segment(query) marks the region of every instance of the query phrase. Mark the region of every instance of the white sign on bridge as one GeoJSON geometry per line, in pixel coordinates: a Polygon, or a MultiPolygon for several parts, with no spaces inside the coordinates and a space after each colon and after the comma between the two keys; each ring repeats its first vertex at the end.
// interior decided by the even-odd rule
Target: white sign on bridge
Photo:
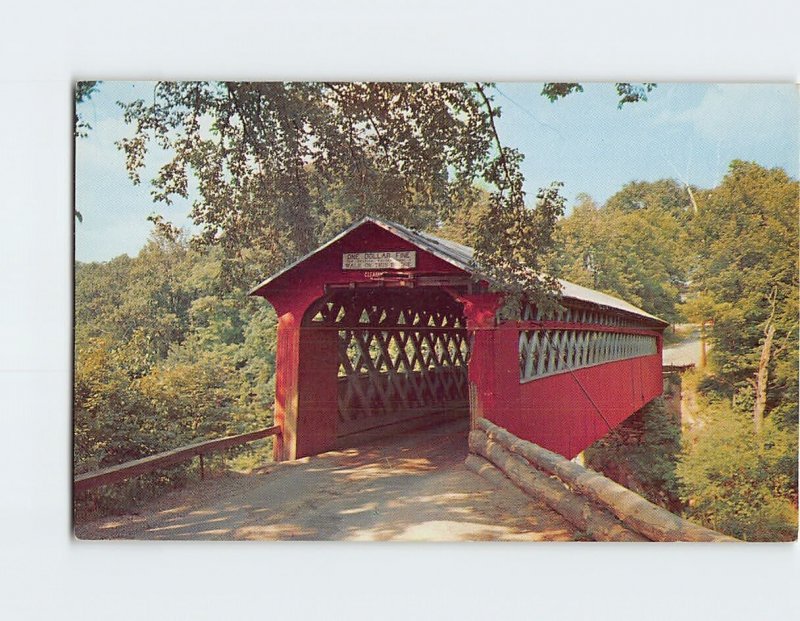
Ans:
{"type": "Polygon", "coordinates": [[[344,253],[342,261],[342,269],[347,270],[412,269],[416,267],[416,251],[388,251],[384,252],[344,253]]]}

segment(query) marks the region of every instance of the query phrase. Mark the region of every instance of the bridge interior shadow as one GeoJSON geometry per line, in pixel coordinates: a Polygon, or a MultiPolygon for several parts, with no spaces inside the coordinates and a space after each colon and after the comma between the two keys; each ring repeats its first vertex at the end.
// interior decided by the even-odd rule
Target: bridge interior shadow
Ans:
{"type": "Polygon", "coordinates": [[[230,476],[195,484],[143,511],[139,515],[107,520],[91,529],[75,533],[82,538],[120,538],[186,540],[415,540],[419,541],[472,540],[573,540],[578,534],[561,516],[535,503],[515,488],[496,489],[462,465],[466,454],[467,421],[455,421],[444,425],[288,463],[270,464],[248,475],[230,476]]]}

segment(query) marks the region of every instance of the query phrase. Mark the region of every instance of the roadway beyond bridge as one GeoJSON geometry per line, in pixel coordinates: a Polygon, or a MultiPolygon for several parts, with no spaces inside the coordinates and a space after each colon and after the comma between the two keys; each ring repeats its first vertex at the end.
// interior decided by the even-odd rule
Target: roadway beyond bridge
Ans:
{"type": "Polygon", "coordinates": [[[557,513],[531,498],[510,483],[497,488],[464,466],[468,422],[462,420],[373,442],[366,446],[330,452],[290,462],[272,463],[249,474],[232,474],[194,483],[142,506],[137,514],[105,518],[76,526],[75,535],[81,539],[259,540],[397,540],[436,541],[491,540],[569,541],[586,537],[557,513]]]}

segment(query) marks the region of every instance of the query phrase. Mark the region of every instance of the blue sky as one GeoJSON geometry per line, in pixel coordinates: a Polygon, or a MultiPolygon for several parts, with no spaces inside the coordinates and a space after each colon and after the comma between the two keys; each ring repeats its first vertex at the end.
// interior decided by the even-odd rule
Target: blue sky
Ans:
{"type": "MultiPolygon", "coordinates": [[[[704,84],[660,83],[646,103],[630,104],[619,110],[613,84],[584,83],[584,91],[552,104],[540,95],[541,83],[499,83],[494,102],[503,109],[497,126],[504,144],[518,148],[525,156],[526,190],[532,198],[538,188],[556,180],[564,181],[563,193],[571,207],[577,194],[586,193],[602,203],[629,181],[673,178],[701,187],[712,187],[719,183],[732,159],[752,160],[766,167],[780,167],[797,179],[800,162],[798,143],[798,91],[793,84],[704,84]]],[[[146,216],[158,212],[177,224],[191,228],[188,216],[190,201],[178,200],[169,206],[152,202],[149,181],[168,155],[160,152],[150,153],[140,186],[134,186],[125,173],[123,154],[114,143],[133,132],[124,122],[117,102],[152,97],[152,82],[105,82],[91,99],[80,107],[84,117],[92,126],[88,136],[76,141],[76,206],[83,216],[83,223],[76,223],[76,258],[81,261],[105,261],[124,253],[135,256],[146,241],[151,227],[146,216]]]]}

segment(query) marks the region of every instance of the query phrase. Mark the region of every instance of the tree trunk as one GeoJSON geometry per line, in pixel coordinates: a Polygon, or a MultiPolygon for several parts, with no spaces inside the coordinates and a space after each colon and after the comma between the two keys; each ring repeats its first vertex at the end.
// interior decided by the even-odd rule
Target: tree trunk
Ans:
{"type": "Polygon", "coordinates": [[[766,337],[762,349],[756,379],[756,393],[755,404],[753,414],[754,424],[754,428],[757,435],[761,434],[767,397],[768,371],[768,367],[770,359],[772,343],[775,331],[775,326],[771,319],[765,332],[766,337]]]}
{"type": "Polygon", "coordinates": [[[706,334],[706,321],[702,321],[701,328],[700,342],[701,346],[700,361],[699,365],[701,369],[705,368],[707,364],[706,334]]]}

